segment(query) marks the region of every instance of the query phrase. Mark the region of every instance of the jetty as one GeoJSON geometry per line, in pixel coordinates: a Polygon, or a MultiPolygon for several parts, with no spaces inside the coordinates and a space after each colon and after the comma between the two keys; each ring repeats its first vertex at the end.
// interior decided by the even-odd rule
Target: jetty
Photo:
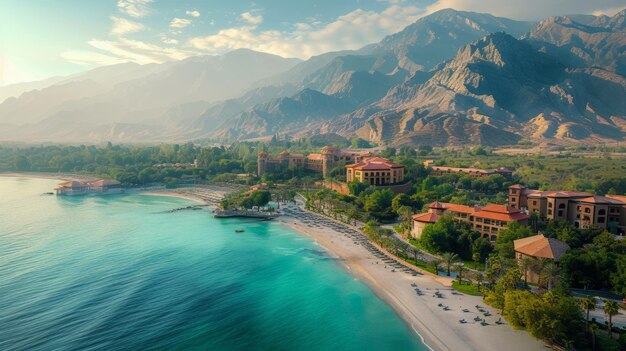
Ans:
{"type": "Polygon", "coordinates": [[[263,219],[268,220],[276,218],[280,216],[280,214],[275,212],[256,211],[236,210],[230,210],[216,209],[214,212],[214,218],[231,218],[235,217],[248,218],[252,218],[263,219]]]}

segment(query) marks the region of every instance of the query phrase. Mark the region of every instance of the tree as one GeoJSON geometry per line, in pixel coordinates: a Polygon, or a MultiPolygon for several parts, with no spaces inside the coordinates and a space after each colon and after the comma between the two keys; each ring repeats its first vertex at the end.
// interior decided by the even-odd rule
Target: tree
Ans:
{"type": "Polygon", "coordinates": [[[520,269],[522,270],[524,276],[524,280],[525,286],[528,286],[528,270],[531,269],[532,265],[533,265],[532,258],[529,257],[524,255],[519,260],[520,269]]]}
{"type": "Polygon", "coordinates": [[[254,191],[251,195],[252,200],[254,205],[260,208],[268,204],[271,199],[271,195],[269,191],[263,190],[257,190],[259,191],[254,191]]]}
{"type": "Polygon", "coordinates": [[[15,157],[14,165],[17,171],[27,171],[31,170],[31,163],[28,158],[22,155],[15,157]]]}
{"type": "Polygon", "coordinates": [[[390,218],[393,214],[391,208],[393,196],[393,192],[388,189],[380,189],[375,191],[366,198],[364,208],[368,212],[369,212],[374,216],[378,218],[390,218]]]}
{"type": "Polygon", "coordinates": [[[457,276],[459,284],[462,284],[462,280],[465,275],[468,271],[468,268],[462,263],[460,263],[455,266],[456,268],[457,276]]]}
{"type": "Polygon", "coordinates": [[[610,338],[612,335],[612,318],[613,316],[618,314],[620,308],[617,302],[610,300],[604,300],[604,310],[606,317],[607,315],[608,323],[608,334],[610,338]]]}
{"type": "Polygon", "coordinates": [[[590,310],[595,310],[596,308],[596,299],[592,297],[587,297],[580,300],[580,304],[582,309],[585,310],[586,314],[585,325],[585,329],[588,333],[589,331],[589,318],[590,310]]]}
{"type": "Polygon", "coordinates": [[[442,261],[446,268],[446,272],[447,276],[451,276],[451,268],[453,265],[458,259],[458,255],[454,253],[448,252],[447,252],[442,255],[442,261]]]}
{"type": "Polygon", "coordinates": [[[401,207],[406,206],[411,207],[413,203],[413,202],[410,197],[410,196],[404,193],[400,193],[393,198],[392,203],[392,209],[397,212],[401,207]]]}
{"type": "Polygon", "coordinates": [[[440,268],[443,262],[439,259],[433,259],[430,263],[433,267],[435,271],[435,274],[439,275],[440,268]]]}
{"type": "Polygon", "coordinates": [[[596,334],[598,329],[599,329],[598,325],[596,325],[595,323],[591,325],[590,328],[592,335],[592,350],[594,350],[595,351],[596,347],[596,334]]]}
{"type": "Polygon", "coordinates": [[[514,248],[513,244],[514,240],[520,239],[532,235],[530,227],[523,225],[517,222],[510,222],[506,229],[500,231],[497,238],[494,246],[496,251],[500,257],[507,258],[514,258],[514,248]]]}
{"type": "Polygon", "coordinates": [[[541,280],[544,281],[547,289],[550,290],[552,289],[556,280],[560,278],[561,271],[559,267],[553,262],[548,262],[541,271],[541,280]]]}
{"type": "Polygon", "coordinates": [[[436,223],[427,225],[423,230],[420,239],[420,243],[425,250],[436,253],[451,252],[455,249],[455,243],[457,240],[459,235],[455,223],[451,218],[445,216],[438,219],[436,223]]]}

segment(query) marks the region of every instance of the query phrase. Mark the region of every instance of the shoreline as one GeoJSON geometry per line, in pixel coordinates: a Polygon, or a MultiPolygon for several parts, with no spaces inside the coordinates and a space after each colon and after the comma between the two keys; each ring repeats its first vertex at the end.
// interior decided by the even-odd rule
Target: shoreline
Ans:
{"type": "MultiPolygon", "coordinates": [[[[307,236],[333,256],[348,273],[365,284],[382,300],[393,309],[429,350],[480,350],[493,351],[506,349],[510,351],[546,350],[543,342],[534,338],[524,331],[513,330],[508,324],[496,325],[495,321],[500,315],[492,308],[482,303],[482,297],[451,293],[451,288],[444,286],[442,281],[450,278],[440,279],[426,272],[415,275],[406,274],[394,264],[385,261],[380,255],[376,256],[354,238],[349,237],[341,228],[354,228],[321,215],[303,209],[296,205],[281,206],[282,216],[274,220],[300,234],[307,236]],[[480,313],[473,307],[477,305],[482,306],[493,315],[485,318],[490,325],[482,326],[472,319],[480,313]],[[416,284],[425,293],[418,297],[411,284],[416,284]],[[433,296],[434,291],[442,292],[445,297],[440,299],[433,296]],[[449,305],[450,311],[444,311],[437,303],[449,305]],[[467,319],[466,325],[458,323],[461,318],[467,319]],[[468,308],[471,313],[463,313],[460,308],[468,308]]],[[[160,188],[130,189],[131,193],[142,195],[176,197],[209,205],[228,193],[229,189],[217,186],[199,188],[190,188],[168,189],[160,188]]],[[[39,173],[14,173],[0,173],[0,176],[25,177],[55,179],[72,179],[73,174],[39,173]]],[[[414,270],[418,269],[400,260],[401,264],[414,270]]]]}
{"type": "MultiPolygon", "coordinates": [[[[304,210],[294,205],[284,207],[291,211],[301,210],[304,215],[285,214],[277,219],[279,223],[313,239],[316,243],[341,262],[342,268],[365,284],[380,298],[386,302],[431,351],[456,350],[496,351],[506,349],[510,351],[546,350],[544,343],[524,331],[514,330],[506,323],[500,326],[494,323],[501,316],[497,311],[482,302],[482,297],[462,294],[452,294],[452,289],[444,284],[451,279],[444,277],[438,278],[431,274],[424,273],[414,276],[388,266],[363,246],[336,229],[338,225],[355,230],[354,228],[312,212],[304,210]],[[474,306],[479,305],[492,314],[488,317],[483,317],[489,325],[483,326],[472,318],[480,314],[474,306]],[[424,294],[418,297],[411,283],[416,283],[424,294]],[[436,291],[442,292],[444,298],[438,299],[432,294],[436,291]],[[444,311],[437,303],[449,306],[450,311],[444,311]],[[459,319],[467,319],[467,324],[460,324],[459,319]],[[306,216],[316,218],[307,223],[306,216]],[[464,307],[471,312],[461,312],[464,307]]],[[[410,268],[416,269],[403,261],[398,261],[410,268]]]]}

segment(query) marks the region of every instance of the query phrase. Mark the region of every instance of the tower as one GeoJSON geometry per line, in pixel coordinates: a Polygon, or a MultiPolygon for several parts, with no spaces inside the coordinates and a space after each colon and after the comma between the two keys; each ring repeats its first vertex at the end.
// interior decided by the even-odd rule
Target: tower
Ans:
{"type": "Polygon", "coordinates": [[[258,176],[261,176],[267,172],[267,163],[268,155],[266,152],[262,151],[258,154],[257,162],[258,164],[258,176]]]}

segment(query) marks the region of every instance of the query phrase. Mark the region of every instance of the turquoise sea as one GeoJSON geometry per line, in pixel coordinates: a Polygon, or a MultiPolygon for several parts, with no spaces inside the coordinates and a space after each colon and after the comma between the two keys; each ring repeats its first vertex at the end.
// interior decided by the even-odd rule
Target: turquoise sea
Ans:
{"type": "Polygon", "coordinates": [[[59,182],[43,179],[0,177],[0,350],[368,350],[427,350],[417,337],[392,310],[359,281],[353,278],[311,240],[277,223],[237,220],[214,220],[207,210],[168,213],[164,211],[193,203],[182,199],[140,195],[111,195],[103,197],[60,197],[43,195],[59,182]],[[237,228],[245,228],[246,233],[234,233],[237,228]]]}

